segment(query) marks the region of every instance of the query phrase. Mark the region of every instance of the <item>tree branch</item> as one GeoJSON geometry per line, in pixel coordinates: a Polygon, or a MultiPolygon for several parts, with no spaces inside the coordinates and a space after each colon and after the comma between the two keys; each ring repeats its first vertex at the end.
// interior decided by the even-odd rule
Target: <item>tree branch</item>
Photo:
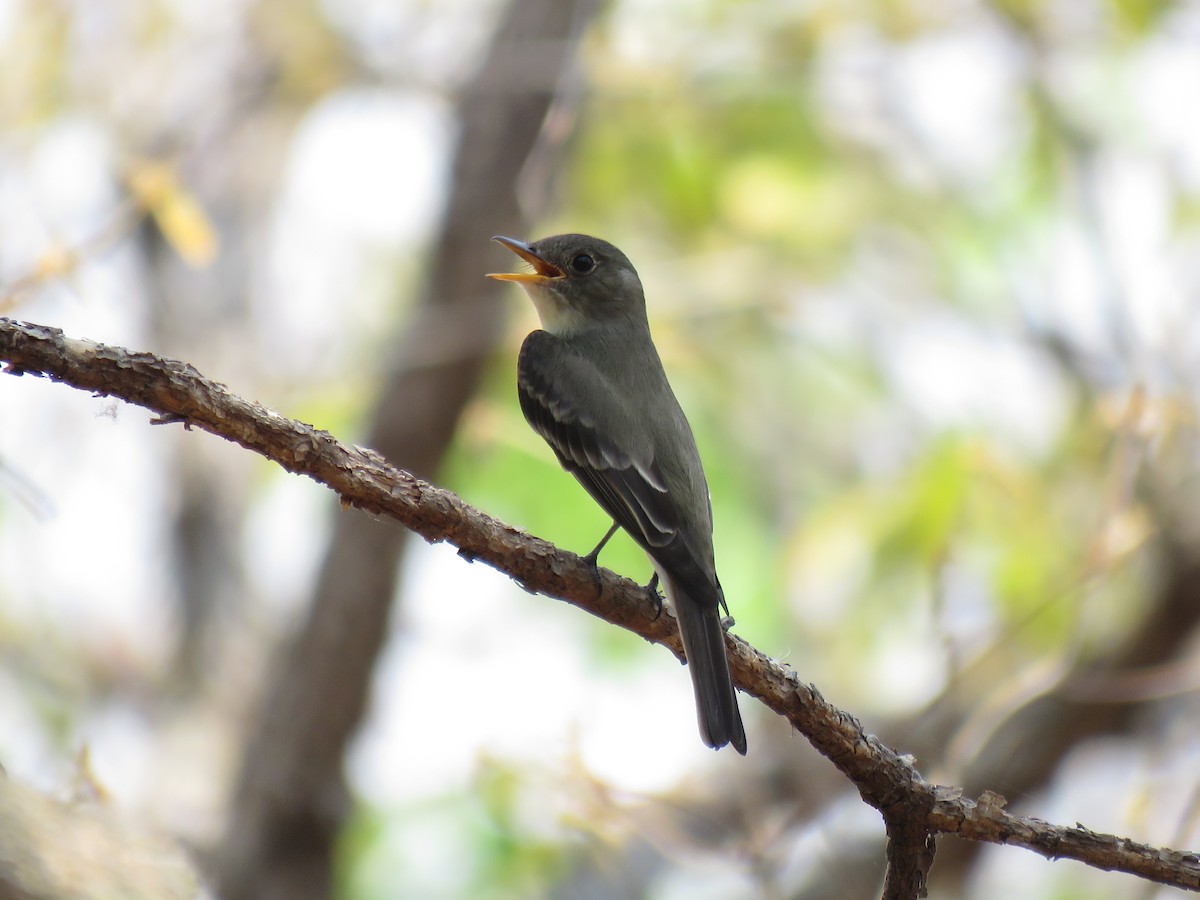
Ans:
{"type": "MultiPolygon", "coordinates": [[[[44,376],[99,395],[114,396],[158,413],[157,423],[180,422],[230,440],[273,461],[290,472],[308,476],[338,493],[344,504],[391,517],[431,542],[449,541],[468,560],[478,559],[515,579],[528,590],[554,596],[683,656],[673,615],[656,616],[656,603],[641,586],[602,568],[598,593],[591,568],[580,558],[476,510],[450,492],[427,483],[391,465],[372,450],[341,444],[331,434],[285,417],[236,396],[186,363],[65,336],[59,329],[0,318],[0,359],[7,374],[44,376]]],[[[727,637],[734,683],[786,719],[855,784],[864,800],[883,814],[890,838],[888,885],[896,885],[894,897],[919,897],[932,856],[931,836],[942,832],[977,841],[1021,846],[1053,859],[1070,858],[1101,869],[1125,872],[1165,885],[1200,890],[1200,855],[1139,844],[1116,836],[1064,827],[1006,813],[1002,797],[986,791],[977,801],[964,798],[959,789],[926,783],[909,758],[901,756],[865,731],[856,718],[828,703],[812,686],[741,639],[727,637]]]]}
{"type": "Polygon", "coordinates": [[[934,860],[935,840],[925,824],[925,818],[906,817],[902,809],[899,814],[890,816],[885,812],[886,841],[886,871],[883,892],[883,900],[905,900],[909,898],[923,898],[928,896],[927,884],[929,871],[934,860]]]}
{"type": "Polygon", "coordinates": [[[1200,853],[1156,848],[1113,835],[1093,832],[1080,825],[1069,827],[1054,825],[1036,818],[1009,814],[1004,810],[1005,798],[985,790],[978,800],[963,799],[957,788],[935,787],[936,801],[928,820],[932,830],[976,841],[1021,846],[1052,860],[1073,859],[1102,870],[1126,872],[1160,884],[1200,891],[1200,853]]]}

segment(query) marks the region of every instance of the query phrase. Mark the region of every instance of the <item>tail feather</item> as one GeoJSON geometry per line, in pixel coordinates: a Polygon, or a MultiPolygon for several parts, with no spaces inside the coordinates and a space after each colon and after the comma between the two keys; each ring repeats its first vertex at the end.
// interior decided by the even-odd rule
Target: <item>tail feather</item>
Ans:
{"type": "Polygon", "coordinates": [[[700,604],[686,593],[667,575],[661,579],[678,621],[695,695],[700,731],[705,744],[716,750],[730,743],[743,756],[747,751],[746,738],[729,670],[718,604],[700,604]]]}

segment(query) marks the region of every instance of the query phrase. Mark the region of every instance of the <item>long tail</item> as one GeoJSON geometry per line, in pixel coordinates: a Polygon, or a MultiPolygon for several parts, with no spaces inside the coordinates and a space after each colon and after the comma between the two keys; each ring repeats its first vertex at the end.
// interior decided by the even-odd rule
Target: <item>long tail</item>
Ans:
{"type": "Polygon", "coordinates": [[[661,579],[668,598],[676,613],[693,686],[701,735],[705,744],[716,750],[730,743],[743,756],[747,751],[746,738],[730,674],[718,604],[703,605],[694,600],[668,575],[661,579]]]}

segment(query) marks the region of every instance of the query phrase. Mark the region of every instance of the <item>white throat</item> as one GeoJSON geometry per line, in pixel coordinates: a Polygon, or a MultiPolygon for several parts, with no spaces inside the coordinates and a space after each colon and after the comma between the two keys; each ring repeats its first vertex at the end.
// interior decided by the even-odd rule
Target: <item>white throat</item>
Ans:
{"type": "Polygon", "coordinates": [[[544,330],[555,335],[564,335],[580,331],[587,325],[586,317],[562,301],[554,291],[541,284],[522,284],[534,305],[544,330]]]}

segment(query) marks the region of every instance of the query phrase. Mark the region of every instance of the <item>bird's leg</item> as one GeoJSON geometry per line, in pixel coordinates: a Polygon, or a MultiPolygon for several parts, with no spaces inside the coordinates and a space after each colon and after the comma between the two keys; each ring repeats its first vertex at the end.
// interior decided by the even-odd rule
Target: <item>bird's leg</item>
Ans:
{"type": "Polygon", "coordinates": [[[661,615],[663,607],[663,602],[658,590],[659,576],[656,570],[651,579],[645,587],[645,589],[650,595],[656,605],[656,612],[652,621],[657,621],[661,615]]]}
{"type": "Polygon", "coordinates": [[[597,562],[599,554],[618,529],[619,526],[614,522],[610,528],[594,549],[582,558],[588,565],[590,569],[597,588],[597,596],[602,591],[602,585],[597,562]]]}
{"type": "Polygon", "coordinates": [[[619,528],[618,524],[614,522],[604,536],[591,552],[582,558],[595,568],[599,554],[619,528]]]}

